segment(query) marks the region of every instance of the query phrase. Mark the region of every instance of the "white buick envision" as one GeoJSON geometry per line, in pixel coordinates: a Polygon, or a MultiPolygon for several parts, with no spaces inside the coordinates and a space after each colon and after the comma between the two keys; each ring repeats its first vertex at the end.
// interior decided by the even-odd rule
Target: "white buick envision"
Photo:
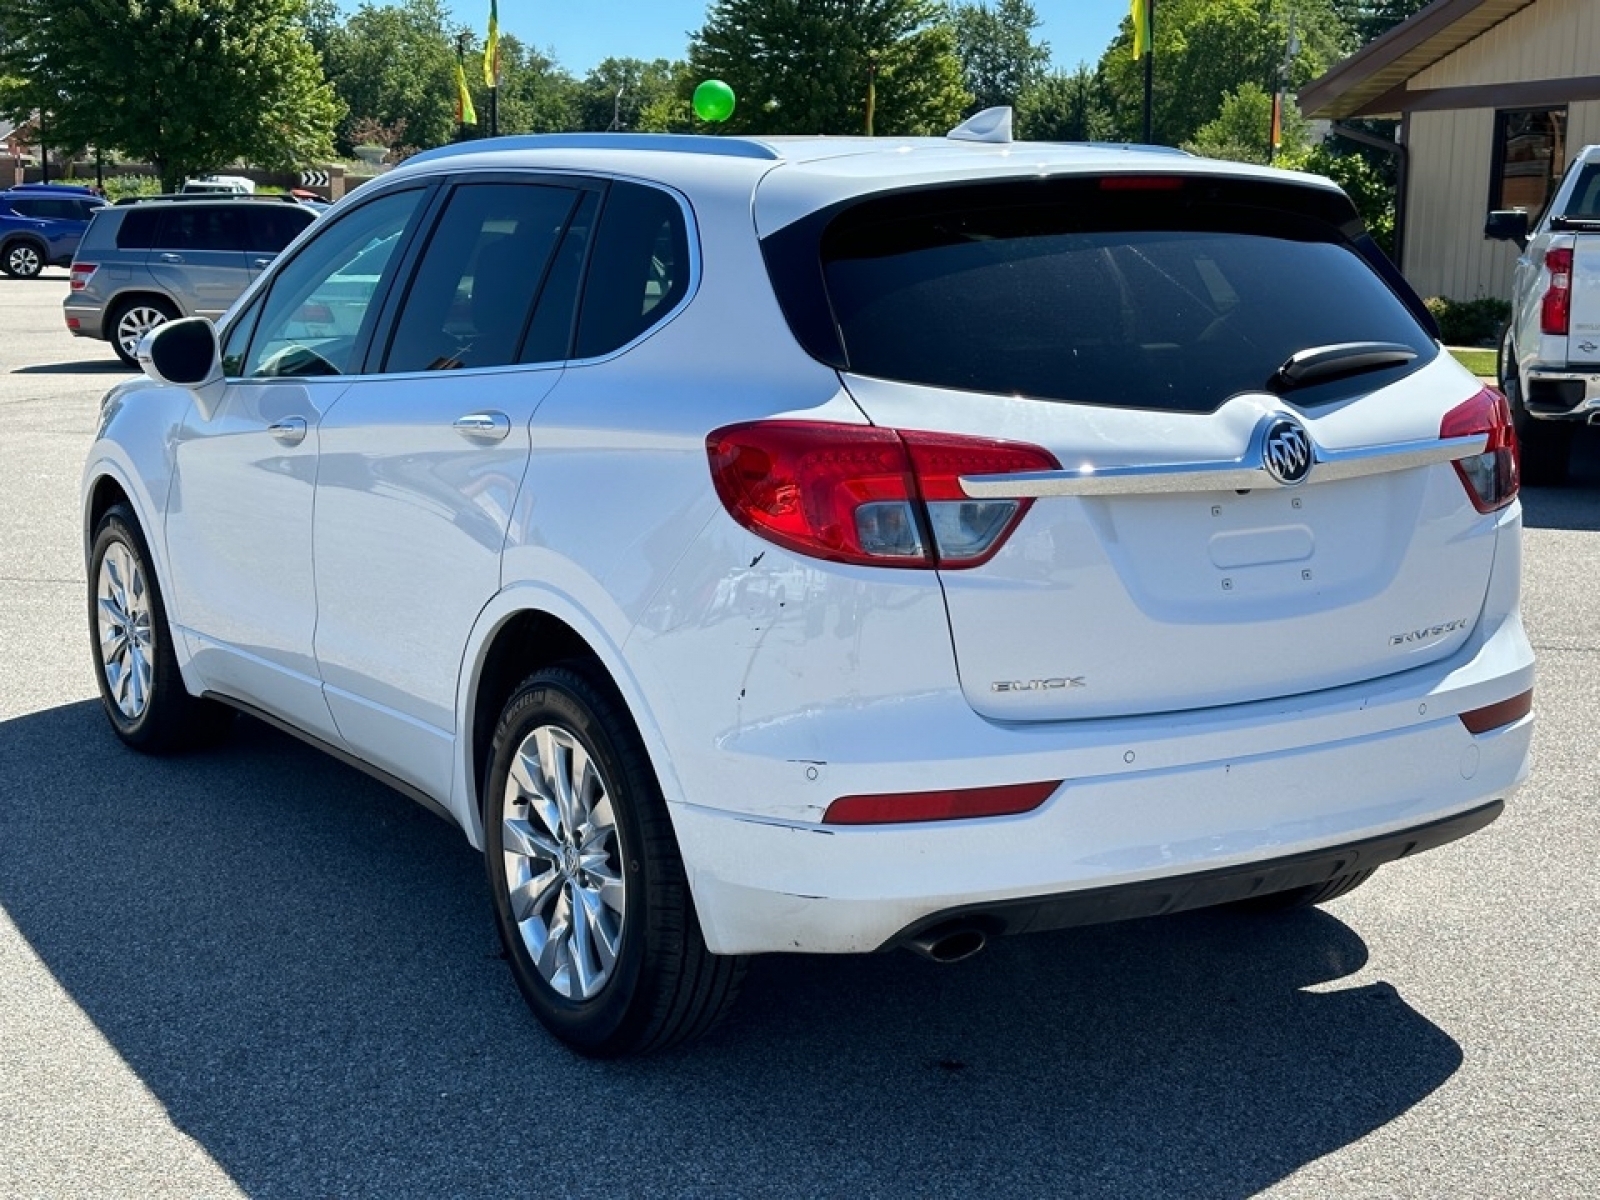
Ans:
{"type": "Polygon", "coordinates": [[[943,139],[760,139],[611,135],[500,138],[421,154],[339,204],[278,258],[221,321],[174,321],[144,341],[144,378],[109,393],[83,481],[90,621],[105,712],[130,746],[161,752],[215,739],[242,710],[353,761],[456,823],[482,851],[516,982],[543,1023],[585,1054],[638,1053],[700,1033],[729,1005],[749,954],[915,948],[952,960],[995,935],[1244,901],[1259,907],[1319,903],[1358,885],[1382,864],[1488,825],[1528,770],[1534,661],[1519,618],[1518,454],[1505,402],[1442,353],[1427,313],[1327,180],[1150,150],[1013,143],[995,123],[943,139]]]}

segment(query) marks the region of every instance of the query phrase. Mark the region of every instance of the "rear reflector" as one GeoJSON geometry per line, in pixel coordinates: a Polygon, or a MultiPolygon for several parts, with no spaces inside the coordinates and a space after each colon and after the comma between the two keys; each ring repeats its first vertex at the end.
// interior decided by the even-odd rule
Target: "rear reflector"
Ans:
{"type": "Polygon", "coordinates": [[[69,330],[77,330],[81,328],[81,323],[79,318],[70,316],[65,318],[66,326],[69,330]]]}
{"type": "Polygon", "coordinates": [[[1511,724],[1532,712],[1533,692],[1530,688],[1525,692],[1498,703],[1461,713],[1459,718],[1470,734],[1477,735],[1511,724]]]}
{"type": "Polygon", "coordinates": [[[838,825],[884,824],[946,820],[1019,814],[1037,809],[1060,785],[1061,780],[986,788],[845,796],[834,800],[824,816],[824,823],[838,825]]]}

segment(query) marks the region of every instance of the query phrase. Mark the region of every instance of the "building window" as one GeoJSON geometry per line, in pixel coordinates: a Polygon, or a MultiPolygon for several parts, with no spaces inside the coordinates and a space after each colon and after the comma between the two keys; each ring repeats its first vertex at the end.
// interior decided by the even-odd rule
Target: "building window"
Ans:
{"type": "Polygon", "coordinates": [[[1554,108],[1504,110],[1497,112],[1490,198],[1490,210],[1522,209],[1528,212],[1531,225],[1539,219],[1546,204],[1560,185],[1566,162],[1565,140],[1567,109],[1563,106],[1554,108]]]}

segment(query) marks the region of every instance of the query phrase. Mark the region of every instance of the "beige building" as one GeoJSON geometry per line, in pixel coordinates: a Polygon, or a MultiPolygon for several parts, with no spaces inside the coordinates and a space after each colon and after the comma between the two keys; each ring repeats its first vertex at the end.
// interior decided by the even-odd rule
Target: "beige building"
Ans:
{"type": "Polygon", "coordinates": [[[1422,295],[1467,300],[1481,296],[1508,297],[1516,247],[1484,238],[1485,217],[1492,209],[1522,207],[1536,220],[1578,148],[1600,141],[1600,0],[1437,0],[1303,89],[1298,97],[1306,116],[1340,121],[1371,116],[1400,120],[1399,262],[1404,275],[1422,295]]]}

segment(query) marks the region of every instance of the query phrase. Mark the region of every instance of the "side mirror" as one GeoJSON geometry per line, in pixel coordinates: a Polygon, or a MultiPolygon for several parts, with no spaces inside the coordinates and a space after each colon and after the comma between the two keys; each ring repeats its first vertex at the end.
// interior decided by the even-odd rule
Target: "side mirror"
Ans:
{"type": "Polygon", "coordinates": [[[1521,248],[1525,248],[1529,239],[1529,219],[1527,211],[1523,209],[1491,211],[1486,221],[1485,234],[1486,239],[1513,241],[1521,248]]]}
{"type": "Polygon", "coordinates": [[[144,337],[136,353],[143,372],[158,383],[186,388],[194,394],[203,419],[209,420],[221,400],[225,386],[216,331],[209,319],[194,317],[169,322],[159,326],[144,337]]]}

